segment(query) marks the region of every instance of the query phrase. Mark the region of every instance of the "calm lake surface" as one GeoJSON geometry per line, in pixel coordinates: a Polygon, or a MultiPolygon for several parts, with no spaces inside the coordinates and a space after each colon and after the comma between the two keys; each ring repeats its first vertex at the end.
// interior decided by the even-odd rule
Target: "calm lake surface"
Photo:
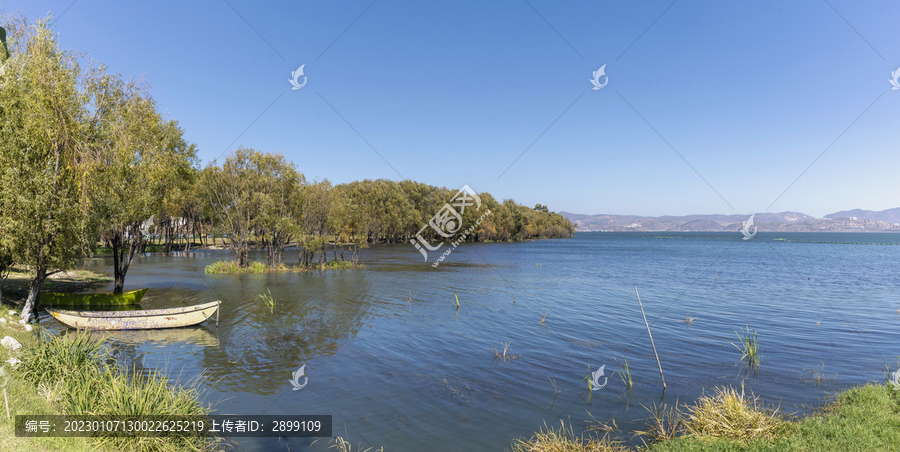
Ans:
{"type": "MultiPolygon", "coordinates": [[[[740,233],[579,233],[573,238],[516,243],[459,245],[438,269],[432,268],[411,245],[378,246],[362,251],[364,269],[235,276],[205,275],[204,266],[233,256],[218,250],[165,257],[161,252],[137,257],[126,278],[126,290],[150,287],[140,306],[148,310],[222,300],[220,319],[189,329],[109,333],[110,339],[137,368],[164,367],[171,378],[191,379],[202,373],[204,399],[221,415],[333,415],[334,434],[366,447],[385,447],[385,451],[500,451],[509,449],[511,441],[564,418],[580,432],[592,417],[604,422],[614,419],[630,441],[630,431],[645,426],[646,409],[663,396],[660,376],[634,290],[637,285],[668,384],[665,403],[688,403],[717,385],[739,385],[789,412],[805,413],[845,387],[882,380],[885,361],[897,368],[900,338],[900,234],[824,233],[761,233],[746,242],[740,233]],[[760,372],[748,375],[740,362],[736,332],[747,325],[758,332],[763,354],[760,372]],[[587,374],[604,365],[608,383],[588,400],[587,374]],[[616,371],[626,356],[635,386],[630,397],[616,371]],[[302,390],[292,391],[291,373],[305,363],[309,381],[302,390]],[[498,361],[491,350],[507,342],[514,361],[498,361]],[[278,302],[273,312],[255,297],[268,289],[278,302]],[[462,305],[457,312],[454,292],[462,305]]],[[[253,438],[234,440],[236,451],[326,450],[328,440],[253,438]]],[[[112,275],[112,257],[86,260],[83,267],[112,275]]],[[[51,317],[40,321],[57,332],[63,329],[51,317]]],[[[288,263],[296,263],[297,253],[287,254],[288,263]]],[[[262,252],[250,257],[265,261],[262,252]]]]}

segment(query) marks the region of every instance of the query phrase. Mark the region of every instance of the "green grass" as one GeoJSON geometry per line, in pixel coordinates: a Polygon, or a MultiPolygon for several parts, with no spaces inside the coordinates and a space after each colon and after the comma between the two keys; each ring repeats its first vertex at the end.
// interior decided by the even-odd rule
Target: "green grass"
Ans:
{"type": "Polygon", "coordinates": [[[797,422],[787,423],[769,439],[738,440],[725,438],[688,436],[653,444],[648,450],[652,452],[744,452],[769,451],[773,452],[814,451],[894,451],[900,443],[900,397],[887,386],[879,384],[869,384],[842,392],[834,403],[825,407],[822,413],[805,418],[797,422]]]}
{"type": "Polygon", "coordinates": [[[250,263],[248,267],[244,268],[239,267],[236,261],[219,261],[205,267],[205,274],[257,274],[269,272],[269,270],[264,263],[255,261],[250,263]]]}
{"type": "Polygon", "coordinates": [[[113,416],[206,416],[210,410],[200,403],[195,381],[183,385],[178,381],[170,381],[161,373],[154,370],[143,374],[129,373],[115,364],[115,356],[112,350],[86,332],[53,336],[43,333],[39,327],[35,333],[26,333],[8,325],[0,325],[0,335],[11,335],[24,346],[16,352],[0,349],[0,358],[6,359],[13,355],[22,362],[14,369],[7,365],[5,371],[8,377],[7,391],[12,419],[7,420],[4,411],[0,416],[0,450],[42,451],[49,450],[169,451],[174,452],[207,450],[212,444],[205,438],[176,437],[112,438],[19,438],[14,436],[14,415],[56,414],[113,416]]]}
{"type": "Polygon", "coordinates": [[[692,405],[678,407],[654,406],[650,410],[650,419],[644,431],[633,432],[653,441],[643,446],[628,447],[610,440],[608,436],[588,438],[576,437],[570,427],[544,428],[527,439],[519,439],[512,442],[512,452],[606,452],[610,451],[673,452],[785,452],[897,451],[900,443],[900,391],[893,391],[889,385],[869,384],[842,391],[833,402],[810,416],[800,419],[785,417],[778,408],[765,407],[758,398],[733,388],[717,388],[710,394],[705,394],[692,405]]]}
{"type": "Polygon", "coordinates": [[[732,343],[738,350],[742,352],[741,362],[746,361],[747,368],[758,369],[760,365],[762,356],[762,350],[759,344],[756,330],[750,330],[749,325],[747,325],[746,330],[740,330],[740,332],[735,331],[741,343],[740,347],[736,344],[732,343]]]}

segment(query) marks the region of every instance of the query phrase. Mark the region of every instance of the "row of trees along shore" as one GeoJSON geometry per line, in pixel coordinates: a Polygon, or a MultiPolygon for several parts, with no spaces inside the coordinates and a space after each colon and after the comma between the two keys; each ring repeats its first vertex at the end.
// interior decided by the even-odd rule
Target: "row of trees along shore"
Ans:
{"type": "MultiPolygon", "coordinates": [[[[324,264],[328,246],[343,259],[345,245],[354,265],[358,262],[358,250],[372,244],[409,242],[457,191],[411,181],[369,180],[333,185],[327,180],[310,182],[282,155],[241,147],[223,161],[201,167],[195,145],[187,142],[178,123],[163,116],[143,80],[127,80],[92,61],[61,49],[45,18],[31,23],[27,19],[5,16],[0,24],[8,33],[0,53],[0,185],[0,277],[6,277],[13,266],[28,268],[34,274],[22,312],[23,318],[29,318],[46,277],[74,267],[78,259],[90,255],[101,245],[112,250],[116,293],[123,290],[125,276],[135,255],[145,250],[149,239],[160,238],[167,253],[176,248],[190,251],[194,237],[203,245],[209,236],[222,238],[235,253],[237,265],[247,267],[251,247],[265,248],[270,269],[284,265],[284,249],[295,246],[300,251],[297,265],[307,268],[324,264]]],[[[481,193],[482,209],[465,209],[461,231],[470,227],[487,208],[491,212],[466,239],[470,241],[512,241],[543,237],[571,237],[575,229],[570,221],[540,205],[529,208],[508,200],[499,203],[489,193],[481,193]]],[[[429,227],[422,234],[428,241],[439,237],[429,227]]]]}

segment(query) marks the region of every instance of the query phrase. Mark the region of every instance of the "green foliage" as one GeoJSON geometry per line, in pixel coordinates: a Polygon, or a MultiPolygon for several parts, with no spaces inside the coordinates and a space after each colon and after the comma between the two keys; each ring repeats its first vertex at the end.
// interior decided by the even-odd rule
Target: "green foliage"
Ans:
{"type": "Polygon", "coordinates": [[[87,202],[87,178],[83,166],[90,138],[84,125],[88,98],[81,89],[81,73],[74,54],[61,50],[49,27],[49,17],[28,25],[24,21],[12,24],[8,41],[11,57],[5,63],[5,73],[0,88],[0,173],[0,238],[17,263],[27,265],[36,272],[23,313],[28,318],[47,273],[54,270],[71,268],[76,260],[89,252],[90,234],[96,219],[87,202]]]}
{"type": "MultiPolygon", "coordinates": [[[[133,370],[130,375],[118,366],[107,364],[114,361],[114,352],[100,341],[91,337],[91,333],[82,331],[75,334],[52,336],[42,333],[38,338],[26,339],[20,357],[22,362],[16,367],[13,376],[22,379],[34,388],[61,413],[72,415],[123,416],[205,416],[210,412],[199,401],[194,382],[182,387],[177,380],[170,383],[165,376],[154,370],[142,375],[133,370]]],[[[174,437],[132,438],[95,438],[98,446],[108,447],[112,450],[167,451],[202,450],[206,438],[174,437]]]]}
{"type": "Polygon", "coordinates": [[[21,357],[22,362],[17,369],[21,376],[36,385],[43,383],[54,383],[64,380],[73,373],[86,373],[97,372],[100,368],[104,354],[103,342],[92,338],[90,333],[82,331],[72,335],[51,336],[41,329],[39,346],[24,348],[21,357]]]}

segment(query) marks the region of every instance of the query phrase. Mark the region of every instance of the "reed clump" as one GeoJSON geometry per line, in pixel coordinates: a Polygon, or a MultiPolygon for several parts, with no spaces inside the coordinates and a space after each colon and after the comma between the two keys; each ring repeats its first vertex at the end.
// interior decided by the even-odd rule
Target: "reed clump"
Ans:
{"type": "Polygon", "coordinates": [[[564,421],[560,421],[560,427],[556,428],[545,425],[540,431],[535,433],[529,438],[515,440],[512,445],[512,452],[625,452],[631,450],[623,444],[613,440],[606,436],[595,438],[587,438],[575,435],[571,426],[566,426],[564,421]]]}
{"type": "Polygon", "coordinates": [[[267,289],[265,294],[260,294],[257,296],[262,302],[263,300],[264,305],[270,308],[270,311],[274,312],[274,309],[276,305],[276,301],[272,295],[269,289],[267,289]]]}
{"type": "Polygon", "coordinates": [[[759,344],[756,330],[751,330],[747,324],[746,330],[740,330],[740,332],[735,332],[739,339],[741,345],[739,346],[736,344],[732,343],[738,350],[742,352],[741,362],[746,361],[748,367],[758,369],[760,365],[762,356],[762,350],[759,344]]]}
{"type": "Polygon", "coordinates": [[[686,433],[691,436],[723,438],[740,441],[762,439],[768,440],[785,435],[794,425],[786,420],[779,409],[766,409],[757,396],[745,396],[743,385],[739,394],[734,387],[725,387],[715,388],[713,394],[701,396],[694,405],[688,407],[683,421],[686,433]]]}

